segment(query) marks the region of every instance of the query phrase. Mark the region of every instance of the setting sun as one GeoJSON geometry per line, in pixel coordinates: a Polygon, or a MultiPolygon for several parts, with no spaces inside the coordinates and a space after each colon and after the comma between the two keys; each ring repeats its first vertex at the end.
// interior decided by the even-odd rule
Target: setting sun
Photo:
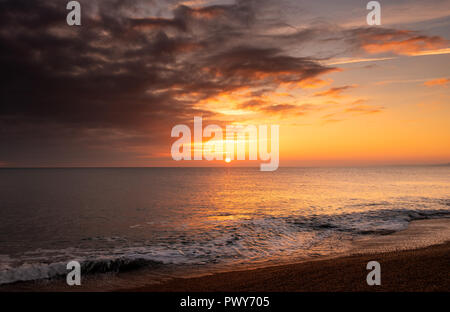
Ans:
{"type": "Polygon", "coordinates": [[[231,158],[230,157],[226,157],[225,160],[226,163],[230,163],[231,162],[231,158]]]}

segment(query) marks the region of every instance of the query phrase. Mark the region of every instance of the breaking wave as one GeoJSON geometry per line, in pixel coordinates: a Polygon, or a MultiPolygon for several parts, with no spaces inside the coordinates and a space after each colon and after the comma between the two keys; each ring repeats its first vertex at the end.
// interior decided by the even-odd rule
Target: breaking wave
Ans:
{"type": "MultiPolygon", "coordinates": [[[[0,255],[0,284],[47,279],[62,277],[67,274],[66,265],[69,261],[76,260],[80,262],[82,274],[119,273],[145,268],[156,269],[170,265],[198,265],[226,263],[253,262],[272,257],[295,254],[303,252],[305,257],[312,255],[323,255],[350,237],[365,235],[382,235],[405,229],[412,220],[439,218],[450,218],[449,209],[379,209],[362,212],[345,213],[332,215],[288,216],[263,216],[231,221],[225,224],[218,224],[204,232],[199,230],[189,234],[179,233],[158,241],[135,241],[122,237],[88,238],[96,243],[99,248],[68,248],[60,250],[48,250],[38,249],[18,256],[0,255]],[[104,241],[114,242],[114,248],[103,248],[104,241]]],[[[448,199],[440,202],[441,207],[449,206],[448,199]]],[[[370,208],[378,204],[365,205],[370,208]]]]}

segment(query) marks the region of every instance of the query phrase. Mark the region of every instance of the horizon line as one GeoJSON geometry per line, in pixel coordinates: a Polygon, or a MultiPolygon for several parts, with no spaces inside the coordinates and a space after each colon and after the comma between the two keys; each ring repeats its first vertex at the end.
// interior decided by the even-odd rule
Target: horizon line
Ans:
{"type": "MultiPolygon", "coordinates": [[[[177,169],[175,168],[184,169],[196,169],[221,168],[225,169],[240,168],[258,168],[258,166],[34,166],[12,167],[8,167],[0,167],[0,171],[2,169],[152,169],[156,168],[167,169],[177,169]]],[[[383,164],[361,165],[334,165],[312,166],[291,165],[289,166],[279,166],[279,168],[355,168],[388,167],[441,167],[450,166],[450,163],[446,163],[428,164],[421,163],[419,164],[383,164]]]]}

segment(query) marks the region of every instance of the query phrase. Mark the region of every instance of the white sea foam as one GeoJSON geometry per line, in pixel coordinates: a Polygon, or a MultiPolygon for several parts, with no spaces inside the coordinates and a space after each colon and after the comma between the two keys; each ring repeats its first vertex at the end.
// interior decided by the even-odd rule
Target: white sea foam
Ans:
{"type": "Polygon", "coordinates": [[[337,250],[342,250],[342,246],[350,239],[368,234],[384,234],[405,229],[410,221],[422,219],[450,217],[450,211],[442,209],[438,210],[370,210],[364,213],[355,213],[335,215],[278,217],[270,216],[229,222],[224,226],[217,226],[207,233],[198,233],[188,236],[171,237],[171,242],[163,243],[141,242],[140,245],[120,237],[97,237],[91,238],[100,247],[103,242],[113,242],[118,246],[111,249],[100,248],[96,249],[67,248],[59,250],[41,249],[26,252],[15,258],[5,255],[0,255],[0,285],[15,282],[54,278],[67,274],[65,264],[73,259],[81,262],[83,274],[95,274],[109,272],[122,272],[146,267],[156,270],[162,266],[173,265],[235,264],[255,262],[270,258],[296,255],[306,257],[327,255],[337,250]]]}

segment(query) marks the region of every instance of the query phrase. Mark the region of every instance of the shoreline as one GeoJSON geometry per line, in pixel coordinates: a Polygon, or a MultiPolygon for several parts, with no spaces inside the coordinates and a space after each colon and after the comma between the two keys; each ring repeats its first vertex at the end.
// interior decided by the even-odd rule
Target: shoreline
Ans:
{"type": "Polygon", "coordinates": [[[163,283],[127,289],[121,289],[117,291],[140,292],[213,292],[217,291],[240,292],[322,292],[345,291],[431,291],[450,292],[450,218],[436,219],[418,220],[410,223],[407,229],[387,235],[358,239],[354,241],[352,249],[347,253],[307,260],[295,263],[277,265],[216,273],[195,277],[175,278],[163,283]],[[366,277],[369,272],[366,268],[367,263],[374,260],[381,264],[381,286],[367,286],[366,277]]]}
{"type": "Polygon", "coordinates": [[[13,292],[17,291],[46,292],[50,291],[65,292],[105,291],[134,292],[214,292],[218,291],[241,292],[320,292],[343,291],[450,291],[450,218],[415,220],[404,230],[390,234],[364,237],[355,239],[350,249],[337,254],[287,263],[273,264],[265,266],[237,268],[232,270],[179,277],[170,277],[159,283],[149,282],[144,273],[139,271],[123,275],[98,276],[107,284],[96,284],[84,283],[78,288],[68,287],[63,279],[22,282],[0,285],[0,292],[13,292]],[[366,268],[367,263],[374,260],[381,264],[381,286],[367,286],[366,277],[369,272],[366,268]],[[114,283],[113,279],[121,279],[120,286],[114,283]],[[138,277],[140,282],[136,283],[138,277]]]}
{"type": "Polygon", "coordinates": [[[122,292],[355,292],[368,291],[411,292],[450,292],[450,242],[442,244],[417,249],[347,256],[328,259],[315,260],[298,263],[237,271],[217,273],[200,277],[178,278],[159,284],[153,284],[143,287],[116,290],[122,292]],[[366,280],[369,270],[365,270],[367,263],[374,260],[381,264],[381,286],[368,286],[366,280]]]}

